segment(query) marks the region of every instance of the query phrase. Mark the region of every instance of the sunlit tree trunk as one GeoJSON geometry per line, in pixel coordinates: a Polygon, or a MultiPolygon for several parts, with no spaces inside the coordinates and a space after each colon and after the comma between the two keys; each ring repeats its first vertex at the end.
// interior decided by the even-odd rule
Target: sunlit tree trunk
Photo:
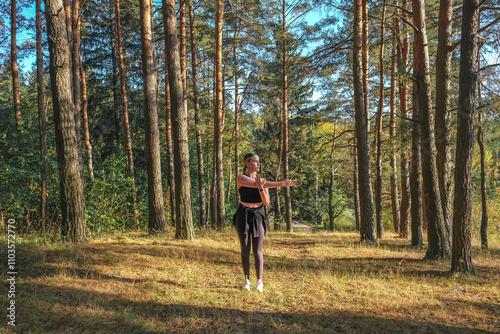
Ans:
{"type": "Polygon", "coordinates": [[[334,131],[333,135],[332,146],[330,154],[330,179],[329,192],[328,190],[329,197],[328,201],[329,205],[329,211],[330,231],[334,231],[335,227],[335,217],[333,199],[333,191],[335,178],[334,180],[335,173],[334,162],[335,141],[336,133],[336,120],[334,123],[334,131]]]}
{"type": "Polygon", "coordinates": [[[411,237],[413,246],[419,246],[423,244],[423,214],[422,191],[422,172],[421,149],[421,140],[420,119],[418,101],[418,96],[415,82],[413,83],[412,98],[412,149],[411,172],[410,178],[411,186],[411,237]]]}
{"type": "Polygon", "coordinates": [[[363,101],[363,86],[361,61],[362,39],[362,19],[361,10],[362,0],[354,0],[354,20],[353,43],[353,70],[354,92],[355,119],[356,137],[357,139],[359,192],[361,213],[360,230],[361,241],[375,241],[373,227],[373,206],[371,194],[369,167],[369,163],[368,136],[366,124],[366,116],[363,101]]]}
{"type": "Polygon", "coordinates": [[[474,143],[474,121],[476,109],[476,85],[477,77],[476,66],[479,7],[479,0],[464,0],[463,5],[462,27],[460,53],[459,97],[458,101],[457,128],[457,142],[455,172],[455,190],[453,208],[453,231],[451,271],[456,271],[474,274],[471,252],[471,225],[472,203],[472,163],[474,143]]]}
{"type": "Polygon", "coordinates": [[[48,163],[47,158],[48,154],[47,137],[47,129],[44,100],[45,96],[44,83],[43,56],[42,45],[42,17],[41,4],[42,0],[36,0],[36,56],[37,78],[37,101],[39,126],[40,142],[41,164],[41,226],[44,233],[48,232],[49,216],[49,203],[47,195],[48,171],[48,163]]]}
{"type": "Polygon", "coordinates": [[[179,31],[180,37],[179,35],[180,47],[180,62],[182,78],[183,94],[183,101],[185,110],[188,110],[188,104],[187,106],[188,101],[187,96],[187,87],[186,52],[186,15],[185,0],[180,0],[179,19],[179,31]]]}
{"type": "MultiPolygon", "coordinates": [[[[390,161],[391,169],[391,197],[393,220],[395,233],[400,234],[400,218],[399,195],[397,172],[396,140],[396,84],[397,66],[396,35],[393,31],[391,62],[391,78],[390,101],[390,131],[391,151],[390,155],[391,163],[390,161]]],[[[395,18],[393,22],[397,24],[398,20],[395,18]]]]}
{"type": "Polygon", "coordinates": [[[223,24],[224,2],[223,0],[218,0],[217,4],[216,23],[216,39],[215,62],[215,67],[214,71],[215,79],[215,101],[214,105],[215,109],[214,126],[214,140],[215,156],[214,167],[216,170],[215,177],[217,216],[217,228],[222,230],[225,229],[225,203],[224,188],[223,165],[223,146],[222,142],[223,126],[223,84],[222,61],[222,44],[223,24]]]}
{"type": "MultiPolygon", "coordinates": [[[[234,115],[235,119],[234,130],[234,140],[235,150],[234,154],[235,160],[235,177],[237,178],[240,172],[239,147],[239,119],[240,115],[239,100],[239,77],[238,73],[237,50],[236,46],[233,51],[233,60],[235,68],[234,73],[235,73],[234,78],[235,83],[234,100],[234,115]]],[[[240,196],[237,185],[237,182],[235,182],[236,206],[240,201],[240,196]]]]}
{"type": "Polygon", "coordinates": [[[56,146],[58,159],[62,221],[61,234],[72,241],[88,241],[86,234],[84,188],[81,153],[78,143],[76,120],[71,87],[71,69],[69,44],[67,38],[65,14],[62,0],[45,0],[45,9],[48,32],[52,94],[56,137],[56,146]]]}
{"type": "Polygon", "coordinates": [[[188,114],[184,104],[182,82],[182,75],[180,65],[180,60],[179,47],[177,39],[177,24],[175,6],[175,0],[164,0],[163,5],[164,15],[166,18],[165,33],[166,55],[169,77],[169,84],[171,100],[171,111],[173,135],[174,168],[175,182],[176,214],[176,238],[194,240],[194,225],[192,213],[191,192],[191,183],[189,163],[188,130],[188,114]]]}
{"type": "MultiPolygon", "coordinates": [[[[399,95],[401,115],[400,127],[401,139],[401,143],[405,142],[406,140],[407,133],[410,133],[411,127],[407,119],[408,117],[408,81],[406,77],[406,73],[408,70],[409,46],[410,47],[407,27],[403,25],[403,38],[399,53],[401,57],[398,57],[400,65],[399,71],[401,74],[399,80],[399,95]]],[[[409,163],[410,159],[410,155],[407,152],[405,146],[402,146],[401,153],[401,196],[400,219],[400,237],[407,240],[409,236],[409,231],[411,212],[410,208],[411,204],[410,176],[411,172],[409,163]]],[[[402,1],[405,9],[407,6],[407,0],[402,1]]],[[[406,19],[407,15],[405,11],[403,11],[402,16],[406,19]]],[[[400,32],[398,28],[397,32],[399,36],[400,32]]]]}
{"type": "Polygon", "coordinates": [[[160,150],[157,106],[157,75],[154,56],[154,44],[153,33],[151,23],[151,2],[148,0],[140,0],[140,13],[142,60],[143,82],[145,116],[147,172],[148,172],[148,205],[149,211],[148,230],[150,234],[166,232],[161,173],[160,150]]]}
{"type": "Polygon", "coordinates": [[[78,113],[78,118],[81,110],[81,112],[83,123],[83,130],[85,149],[87,154],[89,173],[91,180],[94,180],[92,149],[90,138],[87,112],[87,108],[82,109],[81,98],[82,93],[81,89],[80,76],[81,59],[80,48],[80,4],[79,0],[72,0],[72,9],[71,14],[73,38],[72,45],[70,48],[72,56],[72,78],[73,98],[76,112],[78,113]]]}
{"type": "Polygon", "coordinates": [[[452,55],[452,18],[453,10],[452,8],[453,0],[440,0],[438,35],[438,47],[436,59],[436,99],[435,112],[436,120],[435,129],[437,156],[437,164],[440,195],[441,202],[446,231],[447,235],[451,238],[451,193],[452,189],[451,174],[451,128],[450,121],[451,117],[450,102],[451,57],[452,55]]]}
{"type": "Polygon", "coordinates": [[[134,215],[136,220],[136,224],[139,225],[138,215],[139,215],[136,192],[135,177],[133,155],[128,112],[128,104],[125,77],[125,70],[122,44],[120,10],[120,5],[119,0],[115,1],[116,16],[115,25],[116,31],[116,35],[118,59],[119,77],[121,97],[121,104],[123,124],[124,142],[127,158],[127,169],[131,178],[132,188],[132,195],[134,215]]]}
{"type": "Polygon", "coordinates": [[[357,231],[360,231],[360,218],[361,212],[360,214],[359,193],[358,170],[357,146],[357,142],[355,137],[354,136],[353,157],[353,182],[354,202],[354,206],[356,226],[357,231]]]}
{"type": "MultiPolygon", "coordinates": [[[[362,56],[362,70],[363,92],[363,102],[366,121],[366,126],[368,135],[367,140],[369,140],[370,126],[370,120],[369,97],[369,86],[368,82],[369,74],[369,34],[368,30],[369,28],[368,5],[368,0],[362,0],[362,46],[361,50],[362,56]]],[[[368,150],[370,150],[370,146],[368,144],[368,150]]],[[[370,161],[368,166],[370,169],[370,161]]],[[[369,156],[371,151],[368,151],[369,156]]]]}
{"type": "MultiPolygon", "coordinates": [[[[280,187],[276,188],[275,203],[275,207],[274,228],[276,231],[280,231],[282,227],[283,220],[281,208],[281,202],[280,187]]],[[[276,182],[280,175],[281,169],[281,165],[283,157],[283,151],[282,128],[282,124],[279,124],[278,143],[278,150],[277,155],[279,162],[276,171],[276,182]]]]}
{"type": "Polygon", "coordinates": [[[385,74],[384,61],[385,33],[385,15],[386,5],[385,0],[383,2],[381,25],[380,27],[381,35],[379,54],[379,100],[376,121],[376,171],[375,194],[376,223],[377,231],[377,238],[382,239],[383,235],[382,203],[382,129],[384,101],[384,90],[385,82],[384,78],[385,74]]]}
{"type": "MultiPolygon", "coordinates": [[[[488,223],[488,203],[486,173],[486,163],[484,143],[483,137],[482,122],[482,112],[483,111],[479,110],[478,115],[478,122],[477,139],[480,152],[481,176],[481,205],[482,211],[480,232],[481,238],[481,249],[488,249],[488,237],[487,233],[488,223]]],[[[482,104],[482,92],[481,81],[478,79],[477,88],[478,100],[481,106],[482,104]]],[[[479,44],[478,48],[477,57],[477,68],[480,69],[481,67],[481,48],[482,44],[479,44]]],[[[480,21],[478,24],[478,29],[479,27],[480,21]]]]}
{"type": "Polygon", "coordinates": [[[199,99],[197,65],[197,57],[196,42],[194,32],[194,11],[193,4],[190,2],[189,9],[190,32],[191,46],[191,56],[193,83],[193,97],[195,117],[197,154],[198,156],[198,174],[200,198],[200,213],[199,217],[201,226],[206,228],[207,224],[206,199],[205,186],[204,164],[203,153],[201,127],[201,120],[199,99]]]}
{"type": "Polygon", "coordinates": [[[12,74],[13,96],[14,111],[16,122],[17,128],[21,133],[24,131],[23,128],[21,116],[20,101],[20,94],[19,77],[17,59],[17,21],[16,23],[17,15],[17,0],[11,0],[11,66],[12,74]]]}
{"type": "Polygon", "coordinates": [[[416,28],[414,37],[415,41],[414,58],[414,73],[417,86],[419,113],[419,117],[421,128],[421,137],[422,171],[425,194],[425,203],[426,217],[428,225],[428,249],[426,255],[426,259],[445,259],[449,258],[451,249],[450,240],[445,224],[440,196],[437,166],[437,155],[434,128],[434,115],[432,111],[432,102],[430,80],[430,71],[425,16],[425,4],[423,0],[412,0],[413,22],[416,28]]]}
{"type": "MultiPolygon", "coordinates": [[[[176,226],[176,213],[175,190],[174,162],[174,160],[172,130],[171,109],[171,105],[168,67],[165,60],[165,126],[165,130],[167,149],[168,170],[167,175],[167,182],[169,186],[170,208],[172,226],[176,226]]],[[[164,26],[166,26],[166,18],[164,14],[164,26]]],[[[165,46],[165,54],[168,52],[166,44],[165,46]]]]}

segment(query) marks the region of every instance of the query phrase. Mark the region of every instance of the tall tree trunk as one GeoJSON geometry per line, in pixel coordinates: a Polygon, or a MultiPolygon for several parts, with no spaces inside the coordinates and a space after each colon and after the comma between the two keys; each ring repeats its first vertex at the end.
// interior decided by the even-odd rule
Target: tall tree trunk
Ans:
{"type": "Polygon", "coordinates": [[[52,94],[56,137],[56,146],[58,159],[60,186],[60,193],[62,217],[62,235],[72,241],[88,241],[86,234],[85,214],[84,185],[82,174],[82,158],[78,143],[76,119],[71,88],[71,73],[69,44],[67,39],[65,15],[62,0],[45,0],[45,9],[48,32],[52,94]]]}
{"type": "Polygon", "coordinates": [[[355,122],[359,169],[358,173],[359,186],[360,208],[364,208],[361,211],[360,231],[361,241],[375,241],[373,227],[373,206],[371,192],[369,169],[369,163],[368,136],[366,124],[366,116],[363,101],[363,87],[361,61],[362,37],[361,33],[362,29],[361,0],[354,0],[354,20],[353,43],[353,72],[354,92],[355,122]]]}
{"type": "Polygon", "coordinates": [[[193,83],[193,92],[196,133],[196,140],[198,160],[198,177],[199,183],[200,203],[199,201],[200,209],[199,222],[202,227],[206,228],[207,222],[206,202],[205,183],[203,151],[202,143],[201,124],[201,120],[199,100],[198,83],[197,65],[196,42],[194,32],[194,8],[192,3],[190,3],[189,8],[190,33],[191,43],[191,56],[193,83]]]}
{"type": "Polygon", "coordinates": [[[216,25],[216,39],[215,62],[215,67],[214,71],[215,79],[215,101],[214,105],[215,109],[214,128],[214,138],[215,156],[214,167],[216,171],[215,175],[217,215],[217,225],[218,229],[225,230],[225,203],[224,188],[223,165],[223,145],[222,141],[223,127],[223,84],[222,61],[222,45],[223,23],[224,0],[218,0],[217,4],[216,25]]]}
{"type": "Polygon", "coordinates": [[[385,17],[386,3],[385,0],[383,2],[381,26],[381,37],[379,53],[379,100],[376,121],[376,164],[376,181],[375,202],[376,216],[377,238],[382,239],[383,237],[382,199],[382,129],[384,101],[384,89],[385,83],[384,78],[385,74],[384,63],[385,29],[385,17]]]}
{"type": "MultiPolygon", "coordinates": [[[[65,13],[66,29],[67,37],[70,49],[70,58],[69,62],[71,79],[70,83],[73,83],[73,76],[72,65],[73,59],[72,55],[74,52],[74,43],[73,28],[72,17],[71,10],[72,12],[71,4],[71,0],[64,0],[64,9],[65,13]]],[[[81,149],[81,129],[80,110],[74,109],[76,114],[75,117],[76,122],[78,143],[79,148],[81,149]]],[[[73,102],[74,104],[74,95],[72,90],[73,102]]]]}
{"type": "MultiPolygon", "coordinates": [[[[173,226],[177,226],[176,213],[175,188],[174,163],[173,143],[172,132],[171,102],[170,94],[169,79],[168,67],[165,60],[165,124],[165,131],[167,147],[168,170],[167,177],[167,182],[169,185],[170,209],[171,215],[171,221],[173,226]]],[[[164,26],[166,26],[166,18],[164,14],[164,26]]],[[[168,51],[167,47],[165,44],[165,55],[168,51]]]]}
{"type": "MultiPolygon", "coordinates": [[[[280,187],[276,187],[275,208],[275,213],[274,226],[276,231],[280,231],[282,227],[283,220],[281,208],[280,191],[280,187]]],[[[278,180],[280,175],[281,167],[283,156],[283,151],[282,128],[282,124],[279,124],[278,143],[278,152],[277,156],[279,161],[276,171],[276,181],[278,180]]]]}
{"type": "Polygon", "coordinates": [[[84,134],[84,141],[87,154],[89,173],[92,182],[94,179],[92,153],[92,147],[90,142],[90,138],[87,113],[87,109],[82,110],[81,105],[81,98],[80,69],[81,65],[80,40],[80,4],[79,0],[72,0],[72,25],[73,39],[72,46],[70,47],[72,58],[72,78],[73,98],[76,112],[78,113],[78,117],[80,117],[80,110],[82,115],[84,134]]]}
{"type": "Polygon", "coordinates": [[[11,66],[12,74],[13,96],[14,111],[16,122],[17,128],[21,133],[24,131],[23,128],[21,116],[20,101],[20,94],[19,77],[17,59],[17,24],[16,20],[17,16],[17,0],[11,0],[11,66]]]}
{"type": "Polygon", "coordinates": [[[471,253],[471,224],[472,202],[472,163],[474,143],[474,121],[476,109],[476,84],[477,78],[476,65],[479,12],[479,0],[464,0],[463,7],[460,60],[459,91],[457,125],[457,143],[455,173],[455,186],[453,218],[453,233],[451,271],[456,271],[474,274],[471,253]]]}
{"type": "Polygon", "coordinates": [[[194,240],[194,225],[192,213],[191,192],[191,184],[189,162],[188,131],[188,116],[183,99],[182,76],[180,64],[179,46],[177,40],[177,24],[175,6],[175,0],[164,0],[163,5],[164,15],[167,19],[165,27],[165,41],[167,53],[166,55],[169,77],[169,82],[171,101],[171,110],[173,134],[174,170],[175,180],[176,216],[177,222],[176,227],[176,238],[180,238],[190,240],[194,240]]]}
{"type": "MultiPolygon", "coordinates": [[[[396,40],[397,36],[393,31],[392,47],[391,70],[391,79],[390,102],[390,127],[391,149],[391,163],[390,161],[391,169],[391,196],[393,220],[395,233],[400,234],[400,217],[399,196],[397,172],[396,140],[396,80],[397,70],[396,66],[397,56],[396,48],[397,43],[396,40]]],[[[394,23],[399,22],[395,18],[394,23]]]]}
{"type": "Polygon", "coordinates": [[[132,186],[132,193],[133,207],[136,224],[139,225],[139,214],[137,200],[135,180],[135,175],[133,157],[132,144],[128,113],[128,104],[126,88],[124,59],[123,55],[121,31],[120,5],[119,0],[115,0],[116,17],[115,24],[117,45],[119,77],[121,97],[121,104],[123,124],[124,142],[127,158],[127,170],[131,178],[132,186]]]}
{"type": "Polygon", "coordinates": [[[420,116],[418,102],[418,96],[416,86],[416,81],[413,82],[412,99],[412,155],[410,180],[411,184],[411,230],[412,246],[419,246],[423,244],[423,220],[422,185],[422,170],[421,147],[421,137],[420,116]]]}
{"type": "Polygon", "coordinates": [[[149,210],[148,230],[150,234],[161,233],[166,231],[161,174],[160,145],[159,135],[157,106],[157,74],[155,66],[154,53],[154,42],[151,21],[151,4],[149,0],[140,0],[140,13],[141,35],[142,57],[143,85],[144,94],[146,145],[147,170],[148,174],[148,206],[149,210]]]}
{"type": "MultiPolygon", "coordinates": [[[[79,61],[80,66],[78,78],[82,79],[81,91],[82,95],[82,115],[84,127],[84,137],[86,149],[88,157],[88,164],[89,172],[92,182],[94,179],[93,167],[92,160],[92,147],[90,143],[89,132],[88,122],[87,107],[88,103],[87,102],[87,96],[86,79],[82,64],[79,61]]],[[[76,103],[75,106],[76,109],[76,103]]]]}
{"type": "Polygon", "coordinates": [[[46,233],[50,230],[48,229],[49,219],[49,203],[47,195],[48,171],[48,163],[47,158],[48,154],[47,137],[47,130],[45,110],[44,99],[45,96],[44,91],[43,53],[42,48],[42,17],[41,4],[42,0],[36,0],[36,56],[37,78],[37,101],[39,125],[40,142],[41,164],[41,222],[42,232],[46,233]]]}
{"type": "MultiPolygon", "coordinates": [[[[400,51],[400,67],[399,72],[403,73],[399,79],[399,93],[401,116],[400,128],[401,138],[401,143],[404,143],[406,135],[410,132],[410,125],[407,120],[408,116],[408,81],[406,78],[406,74],[408,71],[409,38],[407,29],[404,25],[403,30],[403,39],[400,51]]],[[[408,240],[411,212],[410,208],[411,204],[410,176],[411,172],[409,162],[410,157],[407,153],[407,151],[404,146],[402,146],[401,155],[401,197],[400,220],[400,237],[408,240]]],[[[403,1],[404,8],[407,8],[407,0],[403,1]]],[[[407,16],[405,11],[403,11],[402,15],[406,20],[407,16]]]]}
{"type": "MultiPolygon", "coordinates": [[[[233,60],[235,68],[235,73],[234,77],[235,85],[234,98],[235,102],[234,111],[235,122],[234,127],[234,140],[235,150],[234,154],[235,160],[235,177],[237,178],[240,172],[239,167],[239,122],[240,113],[239,102],[239,77],[238,73],[237,50],[236,46],[233,51],[233,60]]],[[[240,194],[239,194],[237,182],[235,182],[236,207],[240,201],[240,194]]]]}
{"type": "MultiPolygon", "coordinates": [[[[283,173],[285,179],[289,178],[289,157],[288,152],[289,148],[288,131],[289,133],[288,122],[288,74],[287,61],[288,63],[287,54],[287,21],[286,0],[283,0],[282,11],[282,18],[284,38],[283,42],[282,61],[282,99],[283,137],[283,173]]],[[[284,187],[285,201],[285,218],[287,230],[289,232],[293,231],[292,224],[292,212],[290,191],[290,187],[284,187]]]]}
{"type": "Polygon", "coordinates": [[[335,169],[334,166],[334,152],[335,148],[336,126],[336,120],[334,123],[334,131],[332,143],[332,146],[330,154],[330,178],[329,193],[328,191],[329,197],[328,201],[329,205],[329,211],[330,231],[334,231],[335,227],[335,217],[333,201],[334,176],[335,169]]]}
{"type": "Polygon", "coordinates": [[[451,129],[450,120],[451,116],[450,103],[450,89],[451,67],[452,45],[452,17],[453,11],[452,6],[453,0],[440,0],[438,35],[438,47],[436,59],[436,99],[435,112],[436,120],[435,129],[437,156],[437,167],[441,202],[447,237],[448,235],[451,239],[451,193],[452,189],[451,174],[451,129]]]}
{"type": "Polygon", "coordinates": [[[360,218],[361,212],[360,214],[359,193],[358,170],[357,147],[357,142],[355,137],[354,136],[353,159],[353,165],[354,169],[353,176],[353,183],[354,201],[354,205],[355,217],[356,227],[357,231],[360,231],[360,218]]]}
{"type": "MultiPolygon", "coordinates": [[[[361,50],[362,56],[362,70],[363,92],[363,102],[366,121],[366,126],[368,135],[367,140],[369,140],[370,126],[370,119],[369,96],[369,86],[368,82],[369,74],[369,34],[368,30],[369,26],[368,5],[368,0],[362,0],[362,46],[361,50]]],[[[368,144],[368,150],[370,150],[370,146],[368,144]]],[[[368,166],[370,169],[370,161],[368,166]]],[[[369,156],[371,151],[368,151],[369,156]]]]}
{"type": "MultiPolygon", "coordinates": [[[[477,139],[480,152],[481,176],[481,203],[482,211],[480,232],[481,238],[481,249],[488,249],[488,237],[487,233],[488,221],[488,202],[486,179],[486,164],[484,143],[483,139],[482,122],[482,113],[481,109],[478,113],[478,122],[477,139]]],[[[482,97],[481,80],[478,80],[477,87],[478,100],[480,105],[482,105],[482,97]]],[[[477,60],[477,69],[481,69],[481,49],[482,43],[478,45],[477,60]]],[[[479,28],[480,21],[478,24],[478,30],[479,28]]]]}
{"type": "Polygon", "coordinates": [[[180,37],[179,35],[180,47],[180,62],[182,78],[183,96],[183,101],[185,110],[188,111],[188,107],[187,102],[188,104],[187,93],[187,78],[186,55],[186,16],[185,1],[180,1],[179,20],[179,31],[180,37]]]}
{"type": "MultiPolygon", "coordinates": [[[[112,45],[111,49],[112,65],[113,66],[112,73],[112,79],[113,101],[114,125],[114,143],[120,143],[120,114],[121,110],[119,104],[118,90],[119,82],[119,74],[116,72],[119,71],[117,61],[118,55],[117,57],[116,52],[117,47],[115,47],[114,42],[115,39],[112,38],[112,45]]],[[[116,34],[116,28],[114,32],[116,34]]]]}
{"type": "Polygon", "coordinates": [[[437,155],[434,128],[434,116],[432,109],[430,78],[430,71],[427,39],[425,19],[425,4],[423,0],[412,0],[413,8],[413,22],[416,28],[415,35],[414,64],[414,72],[417,88],[421,134],[422,173],[425,192],[425,203],[426,217],[428,224],[428,249],[426,255],[426,259],[448,259],[450,256],[451,245],[449,236],[446,229],[440,196],[437,166],[437,155]]]}

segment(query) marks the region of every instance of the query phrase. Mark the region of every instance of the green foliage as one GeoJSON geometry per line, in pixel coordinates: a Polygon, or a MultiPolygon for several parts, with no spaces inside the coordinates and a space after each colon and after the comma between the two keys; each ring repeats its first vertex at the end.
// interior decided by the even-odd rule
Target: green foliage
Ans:
{"type": "MultiPolygon", "coordinates": [[[[125,155],[112,155],[104,161],[94,170],[95,180],[92,182],[87,181],[86,202],[86,222],[91,236],[96,235],[100,235],[104,232],[123,231],[147,227],[143,222],[140,227],[135,224],[135,217],[133,213],[133,205],[132,198],[133,194],[131,177],[127,175],[126,166],[126,159],[125,155]]],[[[147,212],[147,208],[142,204],[140,212],[147,212]]],[[[144,193],[141,186],[140,193],[144,193]]]]}

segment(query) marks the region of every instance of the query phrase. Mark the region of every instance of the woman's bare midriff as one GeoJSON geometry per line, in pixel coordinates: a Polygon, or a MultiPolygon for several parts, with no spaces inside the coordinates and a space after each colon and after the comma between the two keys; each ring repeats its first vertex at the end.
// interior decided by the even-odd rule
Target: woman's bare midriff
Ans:
{"type": "Polygon", "coordinates": [[[257,203],[253,203],[239,202],[244,206],[250,208],[257,208],[261,206],[262,206],[262,202],[257,203]]]}

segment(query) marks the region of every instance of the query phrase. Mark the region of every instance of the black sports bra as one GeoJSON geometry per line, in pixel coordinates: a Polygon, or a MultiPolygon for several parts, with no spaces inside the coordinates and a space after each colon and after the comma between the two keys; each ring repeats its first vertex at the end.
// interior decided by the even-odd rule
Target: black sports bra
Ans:
{"type": "Polygon", "coordinates": [[[246,203],[258,203],[262,202],[259,189],[258,188],[254,188],[246,187],[243,186],[238,189],[240,194],[240,201],[246,203]]]}

